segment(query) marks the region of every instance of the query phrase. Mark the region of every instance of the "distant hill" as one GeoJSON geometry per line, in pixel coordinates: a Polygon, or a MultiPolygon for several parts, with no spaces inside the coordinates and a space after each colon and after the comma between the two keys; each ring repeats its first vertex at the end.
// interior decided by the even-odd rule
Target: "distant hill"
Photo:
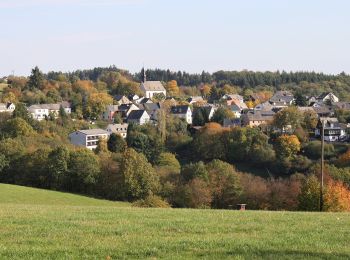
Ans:
{"type": "Polygon", "coordinates": [[[96,199],[84,196],[61,192],[47,190],[27,187],[5,184],[0,184],[0,204],[19,204],[42,205],[72,206],[105,206],[118,207],[129,206],[130,204],[126,202],[116,202],[96,199]]]}

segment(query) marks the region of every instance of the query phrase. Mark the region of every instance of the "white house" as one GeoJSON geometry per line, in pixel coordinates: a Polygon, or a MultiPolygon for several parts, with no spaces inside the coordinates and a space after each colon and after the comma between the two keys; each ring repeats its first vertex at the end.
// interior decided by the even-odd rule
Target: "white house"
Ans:
{"type": "Polygon", "coordinates": [[[141,83],[140,88],[146,98],[151,98],[156,94],[163,94],[165,98],[166,96],[166,91],[164,87],[160,81],[145,81],[141,83]]]}
{"type": "Polygon", "coordinates": [[[328,101],[335,102],[339,102],[339,98],[336,96],[331,92],[325,92],[323,93],[319,96],[317,97],[317,101],[320,102],[324,103],[328,101]]]}
{"type": "Polygon", "coordinates": [[[134,123],[140,125],[142,125],[148,123],[150,121],[150,117],[148,113],[144,110],[135,110],[131,111],[127,118],[127,121],[130,125],[130,123],[134,123]]]}
{"type": "Polygon", "coordinates": [[[176,117],[185,119],[185,120],[188,124],[192,124],[192,111],[190,107],[191,106],[185,105],[180,105],[178,106],[172,106],[170,112],[172,115],[176,117]]]}
{"type": "Polygon", "coordinates": [[[121,137],[126,138],[127,136],[127,134],[128,124],[124,123],[125,124],[109,124],[106,129],[107,132],[112,133],[119,134],[121,137]]]}
{"type": "Polygon", "coordinates": [[[319,119],[319,120],[315,130],[315,136],[317,137],[321,137],[322,125],[323,122],[324,126],[324,140],[328,142],[339,141],[343,141],[347,139],[347,135],[346,131],[348,127],[344,124],[339,123],[337,118],[325,117],[323,117],[319,119]]]}
{"type": "Polygon", "coordinates": [[[10,103],[0,103],[0,113],[3,112],[11,113],[12,114],[16,107],[14,103],[8,102],[10,103]]]}
{"type": "Polygon", "coordinates": [[[49,110],[47,106],[39,105],[32,105],[28,108],[28,112],[32,115],[32,118],[40,121],[48,117],[49,115],[49,110]]]}
{"type": "Polygon", "coordinates": [[[62,103],[50,104],[43,104],[31,105],[28,109],[29,113],[31,114],[34,119],[39,120],[39,121],[44,119],[50,115],[51,114],[52,114],[56,117],[58,117],[61,106],[67,114],[71,114],[71,108],[69,103],[67,102],[60,102],[62,103]]]}
{"type": "Polygon", "coordinates": [[[91,150],[96,149],[97,146],[100,139],[108,139],[109,134],[110,133],[102,129],[89,129],[87,130],[79,130],[69,134],[69,138],[71,143],[77,146],[81,146],[87,148],[91,150]]]}

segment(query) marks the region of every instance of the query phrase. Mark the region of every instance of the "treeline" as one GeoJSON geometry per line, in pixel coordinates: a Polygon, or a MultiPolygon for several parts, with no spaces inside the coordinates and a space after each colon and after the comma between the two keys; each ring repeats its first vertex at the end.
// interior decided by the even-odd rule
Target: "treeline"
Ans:
{"type": "MultiPolygon", "coordinates": [[[[212,84],[214,83],[218,86],[223,86],[227,84],[244,88],[248,88],[258,86],[272,86],[277,88],[283,84],[289,84],[291,83],[298,84],[302,82],[315,83],[333,80],[347,80],[349,83],[350,76],[343,73],[336,75],[329,75],[321,73],[311,72],[284,72],[286,71],[278,72],[264,72],[242,71],[219,71],[211,74],[204,71],[200,74],[191,74],[179,71],[177,72],[173,72],[169,70],[153,69],[155,70],[146,70],[146,75],[149,80],[158,80],[166,82],[172,80],[176,80],[179,85],[188,86],[196,86],[203,83],[212,84]]],[[[143,71],[140,73],[135,73],[135,80],[141,80],[143,75],[143,71]]]]}

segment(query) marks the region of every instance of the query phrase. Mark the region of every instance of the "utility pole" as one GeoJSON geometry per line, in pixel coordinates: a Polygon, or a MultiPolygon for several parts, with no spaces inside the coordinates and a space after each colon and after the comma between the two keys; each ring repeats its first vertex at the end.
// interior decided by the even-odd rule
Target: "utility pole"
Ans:
{"type": "Polygon", "coordinates": [[[322,213],[323,209],[323,199],[324,175],[324,136],[325,120],[321,120],[322,127],[321,132],[322,130],[321,135],[321,168],[320,193],[320,210],[322,213]]]}

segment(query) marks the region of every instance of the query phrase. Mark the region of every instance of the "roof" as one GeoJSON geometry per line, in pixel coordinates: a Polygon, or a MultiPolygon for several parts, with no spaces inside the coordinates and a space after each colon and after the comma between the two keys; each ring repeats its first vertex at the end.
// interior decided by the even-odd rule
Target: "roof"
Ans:
{"type": "Polygon", "coordinates": [[[256,105],[254,109],[256,110],[271,111],[273,109],[273,105],[272,104],[268,102],[266,102],[256,105]]]}
{"type": "Polygon", "coordinates": [[[0,103],[0,110],[7,110],[10,106],[10,105],[14,103],[9,102],[7,103],[0,103]]]}
{"type": "Polygon", "coordinates": [[[241,119],[237,118],[233,119],[225,118],[223,121],[223,127],[230,127],[237,126],[241,126],[241,119]]]}
{"type": "Polygon", "coordinates": [[[79,130],[76,132],[80,132],[86,135],[98,135],[107,134],[107,135],[110,134],[106,131],[102,129],[88,129],[86,130],[79,130]]]}
{"type": "Polygon", "coordinates": [[[278,91],[270,98],[270,102],[276,103],[277,102],[283,102],[290,103],[294,98],[293,94],[289,91],[278,91]]]}
{"type": "Polygon", "coordinates": [[[188,110],[189,109],[191,108],[187,105],[181,105],[179,106],[172,106],[171,109],[171,113],[174,114],[186,114],[188,110]]]}
{"type": "Polygon", "coordinates": [[[332,106],[338,109],[341,109],[350,110],[350,102],[334,102],[333,101],[332,106]]]}
{"type": "Polygon", "coordinates": [[[126,123],[122,124],[109,124],[106,129],[106,130],[108,129],[112,132],[118,132],[125,133],[127,132],[128,124],[126,123]]]}
{"type": "Polygon", "coordinates": [[[266,121],[273,120],[273,115],[274,117],[275,112],[271,111],[248,111],[246,115],[250,121],[266,121]]]}
{"type": "Polygon", "coordinates": [[[326,97],[330,94],[335,95],[331,92],[324,92],[318,96],[317,99],[324,99],[326,97]]]}
{"type": "Polygon", "coordinates": [[[148,112],[158,110],[160,109],[160,104],[158,103],[143,103],[145,104],[141,104],[140,103],[139,108],[147,111],[148,112]]]}
{"type": "Polygon", "coordinates": [[[29,110],[36,109],[42,109],[55,110],[59,110],[61,106],[64,108],[70,108],[70,103],[65,101],[64,102],[53,104],[40,104],[32,105],[28,108],[29,110]]]}
{"type": "Polygon", "coordinates": [[[159,81],[144,81],[146,82],[142,82],[140,87],[142,87],[147,91],[165,91],[165,89],[161,82],[159,81]]]}
{"type": "Polygon", "coordinates": [[[128,120],[139,120],[143,115],[145,112],[148,116],[148,113],[144,110],[135,110],[131,111],[127,119],[128,120]]]}

